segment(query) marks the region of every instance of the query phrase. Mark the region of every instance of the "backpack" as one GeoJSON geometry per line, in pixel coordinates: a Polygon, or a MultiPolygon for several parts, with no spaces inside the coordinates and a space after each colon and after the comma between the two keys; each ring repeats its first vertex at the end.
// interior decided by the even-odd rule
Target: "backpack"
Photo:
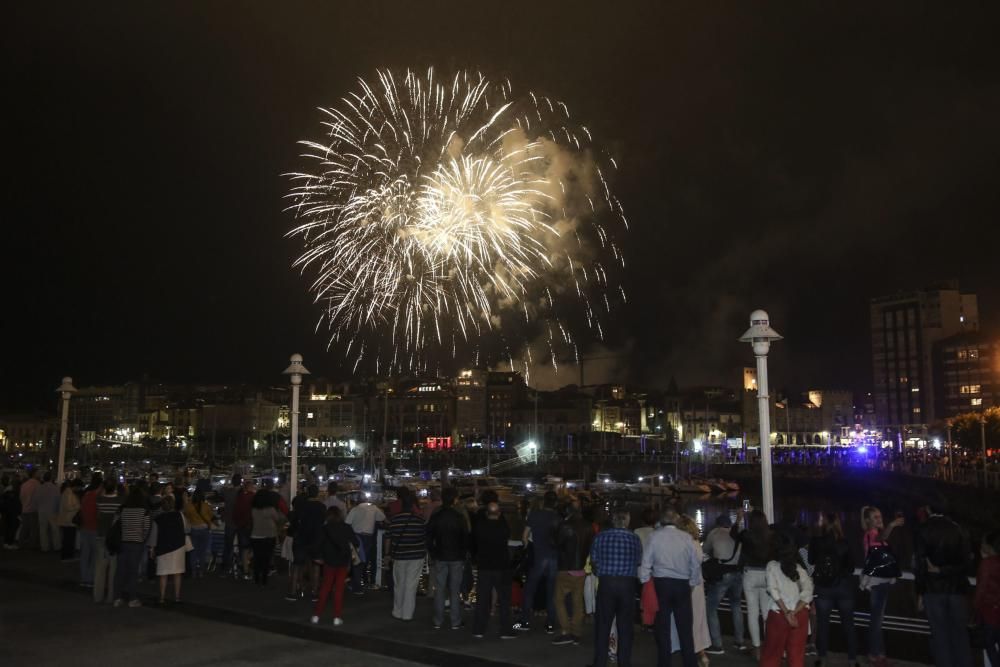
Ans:
{"type": "Polygon", "coordinates": [[[812,576],[812,578],[816,586],[825,587],[831,587],[838,583],[840,576],[836,554],[825,554],[815,566],[812,576]]]}

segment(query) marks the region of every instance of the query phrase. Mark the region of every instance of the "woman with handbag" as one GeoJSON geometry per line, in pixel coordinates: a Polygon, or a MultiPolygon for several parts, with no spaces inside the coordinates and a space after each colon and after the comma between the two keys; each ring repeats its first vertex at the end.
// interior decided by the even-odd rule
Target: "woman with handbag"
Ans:
{"type": "Polygon", "coordinates": [[[80,480],[76,479],[71,481],[65,481],[62,486],[57,517],[57,521],[61,534],[61,558],[63,562],[71,561],[76,551],[76,540],[81,504],[78,493],[83,484],[80,480]]]}
{"type": "Polygon", "coordinates": [[[174,584],[174,602],[180,602],[181,581],[185,570],[185,560],[187,552],[191,550],[190,539],[186,535],[187,524],[181,512],[176,510],[174,496],[163,496],[160,514],[154,520],[148,544],[151,554],[156,558],[156,573],[159,579],[160,604],[164,604],[167,581],[172,575],[174,584]]]}
{"type": "Polygon", "coordinates": [[[887,667],[888,661],[885,652],[885,643],[882,627],[890,586],[900,574],[898,565],[888,543],[889,538],[894,529],[902,525],[904,521],[902,517],[897,517],[886,526],[879,508],[872,506],[864,506],[861,512],[865,561],[860,582],[861,589],[870,591],[870,615],[868,648],[870,664],[874,667],[887,667]]]}
{"type": "Polygon", "coordinates": [[[319,558],[314,562],[323,567],[322,581],[311,619],[312,624],[317,624],[326,606],[329,595],[333,591],[334,605],[334,616],[333,625],[338,626],[343,625],[342,615],[344,592],[347,575],[352,565],[361,563],[357,550],[361,543],[350,527],[344,523],[344,515],[340,508],[333,506],[326,510],[326,521],[323,526],[319,544],[319,558]]]}

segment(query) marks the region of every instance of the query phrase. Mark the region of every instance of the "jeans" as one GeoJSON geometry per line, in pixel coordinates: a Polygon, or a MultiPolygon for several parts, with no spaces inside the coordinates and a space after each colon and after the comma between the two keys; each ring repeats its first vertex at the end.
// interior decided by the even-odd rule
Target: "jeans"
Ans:
{"type": "Polygon", "coordinates": [[[465,561],[435,561],[434,566],[434,577],[435,585],[433,622],[435,626],[442,626],[444,621],[445,589],[447,588],[450,604],[450,617],[451,625],[454,629],[461,625],[461,608],[460,591],[465,565],[465,561]]]}
{"type": "Polygon", "coordinates": [[[58,514],[53,512],[39,511],[38,515],[39,527],[39,536],[40,550],[44,552],[59,550],[61,547],[61,534],[60,527],[56,525],[55,520],[58,514]]]}
{"type": "MultiPolygon", "coordinates": [[[[97,542],[96,531],[80,529],[80,582],[83,584],[92,584],[94,578],[97,542]]],[[[66,535],[63,536],[65,541],[66,535]]]]}
{"type": "Polygon", "coordinates": [[[802,609],[796,615],[797,627],[793,628],[782,613],[770,610],[766,622],[766,638],[761,654],[760,667],[781,667],[783,655],[787,656],[787,667],[804,667],[805,647],[808,635],[809,619],[808,609],[802,609]]]}
{"type": "MultiPolygon", "coordinates": [[[[655,617],[654,628],[657,646],[657,666],[662,667],[670,667],[672,658],[671,631],[671,616],[674,618],[681,650],[683,667],[697,667],[697,657],[694,646],[693,627],[693,614],[691,588],[688,579],[677,579],[662,577],[653,577],[659,609],[655,617]]],[[[619,631],[623,623],[619,622],[619,631]]]]}
{"type": "MultiPolygon", "coordinates": [[[[60,526],[59,528],[61,537],[60,538],[61,543],[60,554],[62,560],[71,560],[75,554],[76,548],[76,542],[77,528],[74,526],[60,526]]],[[[81,578],[81,582],[90,583],[86,581],[81,578]]],[[[82,560],[82,549],[81,551],[81,562],[82,560]]]]}
{"type": "Polygon", "coordinates": [[[224,530],[223,551],[222,555],[221,568],[216,568],[223,573],[227,573],[233,562],[233,554],[234,550],[233,545],[236,534],[236,527],[232,519],[225,521],[224,530]]]}
{"type": "Polygon", "coordinates": [[[251,538],[251,545],[253,552],[253,574],[255,583],[261,585],[266,585],[273,556],[275,544],[275,538],[270,537],[268,538],[251,538]]]}
{"type": "Polygon", "coordinates": [[[707,617],[712,646],[718,648],[723,646],[722,636],[718,612],[719,605],[722,599],[728,598],[731,606],[731,612],[736,644],[743,645],[745,638],[743,616],[741,606],[742,593],[743,589],[741,571],[731,571],[724,574],[722,579],[707,586],[707,617]]]}
{"type": "Polygon", "coordinates": [[[116,576],[117,562],[117,556],[109,553],[103,543],[102,537],[96,551],[93,596],[94,602],[99,603],[106,601],[110,603],[114,601],[114,581],[116,576]]]}
{"type": "Polygon", "coordinates": [[[366,533],[356,533],[360,543],[363,554],[363,560],[353,567],[351,587],[354,592],[360,592],[365,588],[370,587],[373,580],[373,568],[376,567],[377,556],[375,535],[366,533]]]}
{"type": "Polygon", "coordinates": [[[190,553],[192,567],[194,571],[199,573],[205,570],[211,556],[210,551],[210,528],[192,528],[190,535],[193,549],[190,553]]]}
{"type": "Polygon", "coordinates": [[[529,623],[533,610],[535,596],[540,580],[544,577],[546,581],[546,625],[554,625],[556,616],[554,600],[557,570],[557,559],[553,556],[536,559],[528,575],[524,591],[524,600],[522,606],[522,623],[529,623]]]}
{"type": "Polygon", "coordinates": [[[767,613],[769,596],[767,592],[765,569],[745,568],[743,574],[743,591],[747,601],[749,634],[754,648],[761,647],[761,619],[765,617],[767,613]]]}
{"type": "Polygon", "coordinates": [[[566,571],[559,571],[556,578],[555,603],[561,634],[576,637],[580,637],[582,633],[582,627],[584,615],[584,590],[585,576],[575,576],[566,571]],[[569,604],[569,612],[567,612],[567,597],[570,597],[569,604]]]}
{"type": "Polygon", "coordinates": [[[21,516],[20,545],[21,549],[39,549],[39,524],[38,520],[39,516],[37,512],[22,512],[21,516]]]}
{"type": "Polygon", "coordinates": [[[115,599],[131,600],[136,598],[136,590],[138,582],[138,574],[140,566],[144,559],[146,551],[145,544],[138,543],[123,542],[117,558],[117,570],[115,578],[114,595],[115,599]]]}
{"type": "Polygon", "coordinates": [[[889,591],[889,582],[870,587],[870,593],[871,607],[869,629],[868,654],[874,657],[881,657],[886,655],[884,637],[882,627],[889,591]]]}
{"type": "Polygon", "coordinates": [[[323,577],[317,600],[312,613],[316,616],[321,616],[326,606],[329,595],[333,591],[334,603],[334,618],[342,618],[342,613],[345,582],[349,566],[323,566],[323,577]]]}
{"type": "Polygon", "coordinates": [[[511,607],[512,573],[508,570],[487,570],[479,569],[476,581],[476,593],[477,597],[473,623],[473,634],[485,634],[492,606],[493,592],[496,592],[501,635],[511,633],[511,607]]]}
{"type": "Polygon", "coordinates": [[[936,665],[948,665],[952,667],[972,667],[973,663],[967,627],[968,623],[968,604],[965,594],[925,593],[923,597],[926,613],[930,627],[930,639],[931,651],[936,665]]]}
{"type": "Polygon", "coordinates": [[[404,620],[412,620],[414,614],[416,593],[418,588],[424,562],[424,558],[418,559],[396,560],[393,563],[393,617],[404,620]]]}
{"type": "Polygon", "coordinates": [[[856,661],[858,650],[858,640],[854,622],[855,600],[855,588],[853,579],[845,577],[838,585],[831,587],[816,587],[814,600],[817,616],[817,627],[815,631],[817,652],[819,658],[824,659],[828,653],[830,628],[830,617],[833,609],[837,609],[840,617],[840,622],[845,634],[847,646],[848,662],[852,663],[856,661]]]}

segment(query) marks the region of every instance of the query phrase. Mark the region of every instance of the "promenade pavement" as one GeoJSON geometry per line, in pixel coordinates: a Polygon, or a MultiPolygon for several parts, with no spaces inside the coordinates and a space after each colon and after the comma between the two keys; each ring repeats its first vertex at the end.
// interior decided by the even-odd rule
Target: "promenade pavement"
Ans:
{"type": "MultiPolygon", "coordinates": [[[[194,647],[202,665],[202,651],[231,661],[217,664],[283,664],[272,662],[288,653],[297,656],[296,665],[336,656],[337,664],[393,665],[418,664],[463,667],[562,665],[581,666],[592,663],[592,624],[588,618],[580,646],[551,646],[551,638],[539,627],[512,640],[500,641],[494,617],[485,639],[474,639],[471,634],[471,611],[463,613],[467,628],[434,630],[431,624],[431,598],[418,597],[414,621],[402,622],[391,617],[391,593],[374,590],[361,597],[347,594],[343,626],[334,629],[329,609],[318,626],[309,623],[313,605],[308,601],[288,602],[283,599],[288,579],[279,574],[264,588],[216,575],[184,580],[181,604],[153,605],[156,588],[150,581],[140,586],[146,608],[134,609],[95,605],[89,598],[90,591],[77,586],[76,563],[60,563],[55,555],[7,551],[0,553],[0,596],[3,600],[0,632],[19,639],[22,660],[7,664],[46,664],[33,659],[31,644],[53,637],[52,627],[68,628],[79,619],[79,630],[69,630],[63,648],[83,658],[87,646],[98,652],[111,639],[127,636],[128,651],[172,654],[171,665],[186,664],[175,659],[194,647]],[[27,617],[18,610],[27,604],[27,617]]],[[[655,641],[652,633],[636,632],[633,662],[637,667],[656,665],[655,641]]],[[[712,667],[752,667],[751,658],[731,650],[725,656],[711,656],[712,667]]],[[[831,655],[827,665],[847,665],[846,655],[831,655]]],[[[900,667],[916,667],[917,663],[893,662],[900,667]]],[[[156,667],[156,661],[140,663],[156,667]]]]}

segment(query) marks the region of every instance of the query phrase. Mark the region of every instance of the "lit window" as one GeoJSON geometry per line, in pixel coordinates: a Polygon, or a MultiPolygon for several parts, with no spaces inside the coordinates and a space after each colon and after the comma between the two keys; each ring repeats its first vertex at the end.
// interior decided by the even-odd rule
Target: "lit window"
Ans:
{"type": "Polygon", "coordinates": [[[911,390],[912,393],[918,393],[920,390],[920,388],[918,387],[912,387],[911,390]]]}
{"type": "Polygon", "coordinates": [[[971,405],[974,406],[981,406],[982,404],[982,398],[972,398],[971,401],[971,405]]]}
{"type": "Polygon", "coordinates": [[[970,390],[970,386],[968,385],[961,385],[959,389],[959,393],[965,395],[971,393],[970,390]]]}
{"type": "Polygon", "coordinates": [[[968,357],[968,351],[964,349],[960,349],[959,351],[958,349],[957,356],[958,360],[962,361],[967,359],[968,357]]]}
{"type": "Polygon", "coordinates": [[[906,384],[908,381],[908,377],[904,376],[900,376],[899,379],[899,383],[902,384],[906,384]]]}
{"type": "Polygon", "coordinates": [[[979,384],[972,384],[974,385],[969,385],[969,393],[973,394],[977,394],[981,393],[981,385],[979,384]]]}
{"type": "Polygon", "coordinates": [[[920,407],[917,407],[913,408],[913,413],[915,414],[919,414],[921,413],[921,409],[920,407]]]}
{"type": "Polygon", "coordinates": [[[307,419],[314,419],[314,413],[312,412],[307,412],[307,419]]]}
{"type": "Polygon", "coordinates": [[[979,350],[976,348],[970,348],[968,351],[968,360],[979,360],[979,350]]]}

